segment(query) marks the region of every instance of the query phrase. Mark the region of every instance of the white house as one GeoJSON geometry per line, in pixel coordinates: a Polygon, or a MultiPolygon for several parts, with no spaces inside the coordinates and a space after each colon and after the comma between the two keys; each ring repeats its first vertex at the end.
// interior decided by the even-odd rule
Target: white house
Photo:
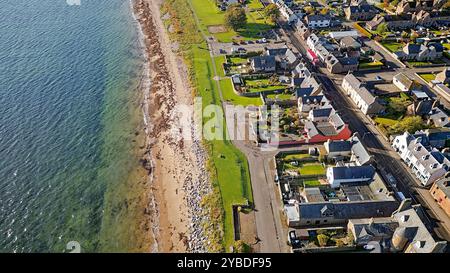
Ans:
{"type": "Polygon", "coordinates": [[[426,186],[430,185],[443,176],[449,170],[450,162],[439,150],[430,147],[427,139],[419,135],[412,135],[407,132],[403,133],[405,134],[395,137],[392,146],[397,151],[401,158],[412,170],[423,186],[426,186]]]}
{"type": "Polygon", "coordinates": [[[353,74],[349,74],[344,77],[342,84],[342,87],[364,114],[377,114],[381,112],[384,108],[377,100],[375,96],[374,97],[353,74]]]}
{"type": "Polygon", "coordinates": [[[316,14],[314,15],[308,15],[305,17],[305,21],[309,28],[325,28],[330,26],[331,21],[331,17],[327,15],[316,14]]]}

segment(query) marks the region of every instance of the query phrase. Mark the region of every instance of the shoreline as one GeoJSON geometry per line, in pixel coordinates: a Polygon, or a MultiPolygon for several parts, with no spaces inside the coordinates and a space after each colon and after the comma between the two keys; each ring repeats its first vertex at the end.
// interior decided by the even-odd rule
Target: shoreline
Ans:
{"type": "MultiPolygon", "coordinates": [[[[143,48],[146,60],[146,70],[148,71],[149,93],[144,90],[143,103],[142,102],[144,125],[147,138],[146,152],[142,159],[142,163],[149,172],[150,186],[150,192],[152,207],[152,231],[156,240],[151,252],[206,252],[207,239],[202,227],[204,213],[201,205],[202,197],[211,192],[212,188],[209,182],[206,167],[206,153],[203,148],[200,141],[193,138],[187,140],[179,138],[173,131],[180,132],[179,120],[175,110],[176,106],[192,105],[193,98],[187,70],[183,60],[173,50],[174,44],[171,43],[161,18],[160,10],[161,0],[131,0],[134,15],[140,26],[140,31],[143,35],[143,48]]],[[[192,121],[189,126],[189,134],[193,137],[195,129],[192,121]]]]}

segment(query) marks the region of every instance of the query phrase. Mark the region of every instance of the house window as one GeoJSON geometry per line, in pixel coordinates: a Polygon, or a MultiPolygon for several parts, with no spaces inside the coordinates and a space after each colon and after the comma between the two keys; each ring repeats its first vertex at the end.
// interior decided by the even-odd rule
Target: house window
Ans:
{"type": "Polygon", "coordinates": [[[308,224],[310,224],[310,221],[305,222],[308,224]]]}
{"type": "Polygon", "coordinates": [[[324,220],[324,223],[327,223],[327,220],[324,220]]]}
{"type": "Polygon", "coordinates": [[[315,223],[316,225],[320,224],[320,220],[316,220],[315,223]]]}

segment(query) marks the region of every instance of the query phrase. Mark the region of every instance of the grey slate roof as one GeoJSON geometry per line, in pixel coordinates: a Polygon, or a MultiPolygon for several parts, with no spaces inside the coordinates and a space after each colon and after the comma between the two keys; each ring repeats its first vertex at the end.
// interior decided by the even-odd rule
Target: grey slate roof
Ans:
{"type": "Polygon", "coordinates": [[[360,135],[356,134],[352,137],[352,147],[351,149],[353,154],[361,165],[363,165],[369,162],[370,162],[371,158],[370,154],[360,140],[359,136],[360,135]]]}
{"type": "Polygon", "coordinates": [[[254,57],[251,59],[254,63],[255,68],[261,69],[267,67],[275,67],[276,63],[275,57],[273,56],[256,56],[258,57],[254,57]]]}
{"type": "Polygon", "coordinates": [[[328,146],[329,152],[338,152],[351,151],[352,145],[351,141],[347,141],[342,140],[338,141],[330,141],[328,142],[328,146]]]}
{"type": "Polygon", "coordinates": [[[300,218],[309,219],[315,219],[326,218],[328,217],[322,214],[322,209],[326,209],[332,218],[344,220],[364,218],[379,217],[386,217],[391,215],[398,207],[397,201],[360,201],[358,202],[338,202],[308,203],[299,203],[299,212],[300,218]]]}
{"type": "Polygon", "coordinates": [[[336,179],[369,179],[373,178],[375,174],[375,170],[373,166],[369,165],[367,166],[352,166],[336,167],[332,167],[333,171],[333,178],[336,179]]]}

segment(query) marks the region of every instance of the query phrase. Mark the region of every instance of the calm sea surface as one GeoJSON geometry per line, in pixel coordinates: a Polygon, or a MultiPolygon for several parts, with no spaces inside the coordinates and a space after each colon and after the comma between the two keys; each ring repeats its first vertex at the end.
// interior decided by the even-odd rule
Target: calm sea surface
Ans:
{"type": "Polygon", "coordinates": [[[123,184],[130,179],[130,173],[139,165],[135,139],[141,119],[139,107],[140,96],[137,89],[142,65],[136,23],[132,18],[129,0],[81,0],[79,6],[68,5],[65,0],[1,0],[0,5],[0,252],[64,252],[69,241],[79,241],[83,251],[127,251],[135,246],[127,245],[128,238],[110,238],[123,225],[131,225],[123,208],[126,188],[123,184]]]}

